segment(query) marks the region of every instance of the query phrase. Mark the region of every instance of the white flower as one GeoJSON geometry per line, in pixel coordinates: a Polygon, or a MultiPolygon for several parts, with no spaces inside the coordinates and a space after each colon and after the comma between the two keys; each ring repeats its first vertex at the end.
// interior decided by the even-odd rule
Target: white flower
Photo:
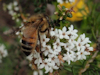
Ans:
{"type": "Polygon", "coordinates": [[[89,51],[93,51],[93,47],[90,47],[90,44],[87,44],[85,45],[86,49],[84,50],[89,51]]]}
{"type": "Polygon", "coordinates": [[[55,29],[55,31],[52,27],[50,33],[51,36],[59,37],[58,33],[58,29],[55,29]]]}
{"type": "Polygon", "coordinates": [[[56,42],[53,43],[53,48],[56,49],[59,47],[63,46],[63,44],[64,43],[60,42],[60,39],[56,39],[56,42]]]}
{"type": "Polygon", "coordinates": [[[12,20],[15,20],[15,18],[16,17],[12,16],[12,20]]]}
{"type": "Polygon", "coordinates": [[[30,54],[30,55],[25,58],[28,59],[30,61],[32,61],[33,55],[33,53],[30,54]]]}
{"type": "Polygon", "coordinates": [[[47,56],[48,55],[50,50],[51,50],[51,46],[49,45],[45,46],[47,47],[42,47],[41,51],[43,51],[44,55],[47,56]]]}
{"type": "Polygon", "coordinates": [[[17,6],[18,4],[17,0],[16,2],[15,0],[13,3],[14,6],[17,6]]]}
{"type": "Polygon", "coordinates": [[[44,34],[41,36],[41,42],[43,47],[45,47],[47,42],[51,39],[45,37],[47,36],[44,34]]]}
{"type": "Polygon", "coordinates": [[[70,3],[75,2],[75,0],[69,0],[70,3]]]}
{"type": "Polygon", "coordinates": [[[50,66],[49,66],[51,59],[45,59],[42,64],[39,65],[39,69],[45,68],[46,71],[44,72],[47,73],[50,71],[50,66]]]}
{"type": "Polygon", "coordinates": [[[75,46],[73,44],[69,43],[65,43],[64,46],[65,50],[69,51],[68,52],[72,50],[75,46]]]}
{"type": "Polygon", "coordinates": [[[43,75],[43,71],[41,70],[37,71],[35,71],[34,70],[33,75],[43,75]]]}
{"type": "Polygon", "coordinates": [[[59,28],[59,38],[61,39],[66,38],[64,39],[69,39],[69,35],[68,37],[67,33],[66,29],[67,31],[66,27],[63,27],[61,31],[59,28]]]}
{"type": "Polygon", "coordinates": [[[8,54],[7,50],[6,50],[4,45],[2,44],[0,44],[0,62],[2,62],[2,57],[6,57],[8,54]]]}
{"type": "Polygon", "coordinates": [[[57,0],[57,3],[58,1],[61,5],[63,2],[63,0],[57,0]]]}
{"type": "Polygon", "coordinates": [[[19,22],[19,19],[17,17],[16,22],[19,22]]]}
{"type": "Polygon", "coordinates": [[[14,7],[14,10],[17,11],[20,9],[18,7],[14,7]]]}
{"type": "Polygon", "coordinates": [[[50,53],[48,55],[49,58],[52,58],[58,55],[58,51],[57,53],[55,49],[54,51],[53,49],[49,51],[50,53]]]}
{"type": "Polygon", "coordinates": [[[50,73],[54,72],[53,71],[54,68],[56,70],[60,68],[56,65],[54,60],[52,59],[49,65],[50,67],[50,73]]]}
{"type": "MultiPolygon", "coordinates": [[[[89,47],[91,46],[87,43],[91,43],[91,41],[89,41],[89,38],[85,38],[85,34],[84,34],[80,35],[80,36],[77,41],[76,43],[75,41],[75,44],[77,48],[77,49],[79,52],[81,48],[86,47],[84,48],[89,47]]],[[[89,49],[92,50],[92,48],[89,49]]]]}
{"type": "Polygon", "coordinates": [[[8,10],[12,10],[12,3],[11,3],[7,6],[8,10]]]}
{"type": "Polygon", "coordinates": [[[69,65],[70,63],[70,61],[74,61],[75,55],[75,53],[73,52],[69,53],[68,51],[65,55],[64,53],[63,61],[64,60],[68,62],[69,65]]]}
{"type": "Polygon", "coordinates": [[[57,0],[57,2],[61,4],[65,2],[64,1],[67,3],[70,2],[71,3],[75,1],[76,0],[57,0]]]}
{"type": "Polygon", "coordinates": [[[68,42],[72,48],[75,47],[75,42],[74,38],[72,39],[71,37],[68,41],[68,42]]]}
{"type": "Polygon", "coordinates": [[[79,37],[77,41],[76,43],[75,41],[76,46],[78,51],[80,51],[81,48],[85,46],[82,44],[81,45],[82,41],[80,37],[79,37]]]}
{"type": "Polygon", "coordinates": [[[61,46],[63,46],[63,43],[59,41],[61,40],[59,39],[58,38],[54,44],[53,42],[53,49],[50,49],[49,52],[48,57],[52,58],[53,57],[57,56],[59,53],[60,51],[61,53],[61,46]]]}
{"type": "Polygon", "coordinates": [[[34,70],[33,75],[38,75],[38,73],[39,72],[35,71],[34,70]]]}
{"type": "Polygon", "coordinates": [[[11,9],[8,13],[13,16],[14,11],[12,10],[11,9]]]}
{"type": "Polygon", "coordinates": [[[41,70],[39,70],[39,74],[42,75],[43,75],[43,71],[41,70]]]}
{"type": "Polygon", "coordinates": [[[42,58],[40,57],[40,53],[36,52],[36,49],[33,55],[34,59],[35,58],[37,59],[33,62],[36,64],[37,64],[37,67],[41,62],[42,64],[42,58]]]}
{"type": "Polygon", "coordinates": [[[69,29],[67,32],[67,36],[68,34],[70,39],[73,38],[71,39],[76,39],[78,35],[77,32],[79,31],[75,29],[74,28],[72,24],[71,26],[67,28],[69,29]]]}
{"type": "Polygon", "coordinates": [[[80,35],[80,36],[82,44],[81,42],[82,45],[89,43],[90,43],[92,42],[88,39],[90,38],[85,38],[85,34],[84,34],[80,35]]]}
{"type": "Polygon", "coordinates": [[[60,66],[61,62],[62,64],[63,62],[59,60],[58,56],[54,56],[56,57],[53,57],[53,59],[57,66],[60,66]]]}
{"type": "Polygon", "coordinates": [[[46,73],[50,72],[51,74],[53,71],[53,69],[58,69],[60,68],[56,66],[55,61],[54,59],[48,58],[49,59],[45,59],[43,62],[45,63],[40,64],[39,69],[45,68],[46,71],[44,72],[46,73]]]}
{"type": "Polygon", "coordinates": [[[7,50],[6,50],[4,45],[2,43],[0,46],[0,52],[1,56],[6,57],[8,54],[7,50]]]}
{"type": "Polygon", "coordinates": [[[82,47],[84,48],[80,48],[82,49],[76,53],[77,57],[77,60],[81,60],[86,59],[86,55],[90,55],[90,52],[86,51],[85,52],[85,47],[82,47]]]}
{"type": "Polygon", "coordinates": [[[61,48],[59,47],[56,49],[52,49],[48,52],[50,52],[48,55],[49,58],[52,58],[58,55],[59,53],[60,51],[61,53],[61,48]]]}

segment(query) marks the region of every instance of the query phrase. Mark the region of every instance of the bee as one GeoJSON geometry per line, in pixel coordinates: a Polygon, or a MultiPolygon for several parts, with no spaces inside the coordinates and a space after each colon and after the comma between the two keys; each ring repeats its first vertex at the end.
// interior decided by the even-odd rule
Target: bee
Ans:
{"type": "Polygon", "coordinates": [[[40,50],[41,48],[41,44],[40,37],[39,33],[43,33],[47,31],[49,32],[50,25],[49,18],[47,15],[41,14],[37,14],[39,15],[34,15],[28,19],[28,21],[24,23],[24,29],[23,27],[21,31],[23,32],[21,45],[22,49],[22,50],[25,54],[27,56],[31,54],[33,52],[34,52],[35,49],[37,45],[37,42],[39,39],[40,43],[40,50]]]}

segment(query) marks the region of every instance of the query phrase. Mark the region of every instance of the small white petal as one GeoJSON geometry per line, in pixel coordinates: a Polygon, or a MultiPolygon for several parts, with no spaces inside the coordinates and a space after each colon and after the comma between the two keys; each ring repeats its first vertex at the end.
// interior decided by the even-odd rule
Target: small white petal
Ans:
{"type": "Polygon", "coordinates": [[[12,10],[12,3],[11,3],[7,6],[8,10],[12,10]]]}
{"type": "Polygon", "coordinates": [[[19,2],[15,1],[13,2],[14,6],[17,6],[19,4],[17,3],[19,2]]]}
{"type": "Polygon", "coordinates": [[[89,49],[88,47],[89,51],[93,51],[93,47],[89,47],[89,49]]]}
{"type": "Polygon", "coordinates": [[[64,32],[66,32],[66,27],[64,26],[62,30],[64,32]]]}
{"type": "Polygon", "coordinates": [[[45,68],[43,67],[45,66],[43,62],[41,65],[40,63],[39,69],[45,68]]]}
{"type": "Polygon", "coordinates": [[[41,70],[39,70],[39,74],[42,75],[43,75],[43,71],[41,70]]]}
{"type": "Polygon", "coordinates": [[[38,75],[38,73],[39,72],[35,71],[34,70],[33,75],[38,75]]]}
{"type": "Polygon", "coordinates": [[[58,3],[62,4],[63,2],[63,0],[57,0],[58,3]]]}
{"type": "Polygon", "coordinates": [[[15,7],[14,10],[17,11],[20,9],[17,7],[15,7]]]}

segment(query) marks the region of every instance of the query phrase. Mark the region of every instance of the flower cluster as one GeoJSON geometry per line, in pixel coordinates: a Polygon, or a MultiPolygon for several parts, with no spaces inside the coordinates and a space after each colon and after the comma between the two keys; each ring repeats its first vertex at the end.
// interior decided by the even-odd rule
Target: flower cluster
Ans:
{"type": "Polygon", "coordinates": [[[2,58],[7,56],[8,54],[7,50],[6,50],[4,45],[2,44],[0,44],[0,64],[2,62],[2,58]]]}
{"type": "Polygon", "coordinates": [[[90,52],[88,51],[93,51],[93,49],[94,48],[90,47],[89,43],[91,43],[91,42],[88,37],[87,39],[85,36],[85,34],[83,34],[78,37],[78,33],[77,35],[78,30],[74,29],[73,26],[72,24],[69,28],[68,26],[68,31],[66,27],[63,27],[61,31],[61,29],[57,29],[51,28],[50,33],[50,37],[47,37],[45,34],[41,35],[41,41],[42,45],[41,48],[42,46],[41,50],[42,56],[36,49],[34,53],[27,57],[32,61],[33,59],[34,63],[31,64],[36,65],[37,69],[43,69],[43,68],[45,69],[45,73],[52,73],[54,69],[55,70],[58,70],[62,63],[66,62],[64,61],[68,62],[69,65],[71,61],[74,62],[78,60],[81,60],[86,59],[86,55],[90,55],[90,52]],[[31,55],[31,59],[30,57],[31,55]]]}
{"type": "Polygon", "coordinates": [[[57,2],[61,4],[65,2],[66,3],[70,2],[71,3],[75,1],[76,0],[57,0],[57,2]]]}
{"type": "Polygon", "coordinates": [[[19,19],[18,17],[20,17],[20,14],[16,13],[19,11],[18,3],[19,2],[15,1],[12,3],[7,4],[9,5],[4,4],[4,10],[8,10],[8,12],[12,17],[12,19],[17,21],[18,23],[19,19]]]}

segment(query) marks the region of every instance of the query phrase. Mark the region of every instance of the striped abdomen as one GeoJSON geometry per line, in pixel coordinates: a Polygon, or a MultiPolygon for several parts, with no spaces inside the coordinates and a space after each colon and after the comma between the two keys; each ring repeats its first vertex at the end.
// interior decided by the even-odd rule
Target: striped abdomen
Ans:
{"type": "Polygon", "coordinates": [[[22,39],[22,50],[25,54],[27,56],[31,54],[31,52],[33,52],[36,46],[38,37],[37,35],[37,31],[33,33],[30,37],[26,38],[23,36],[22,39]]]}

